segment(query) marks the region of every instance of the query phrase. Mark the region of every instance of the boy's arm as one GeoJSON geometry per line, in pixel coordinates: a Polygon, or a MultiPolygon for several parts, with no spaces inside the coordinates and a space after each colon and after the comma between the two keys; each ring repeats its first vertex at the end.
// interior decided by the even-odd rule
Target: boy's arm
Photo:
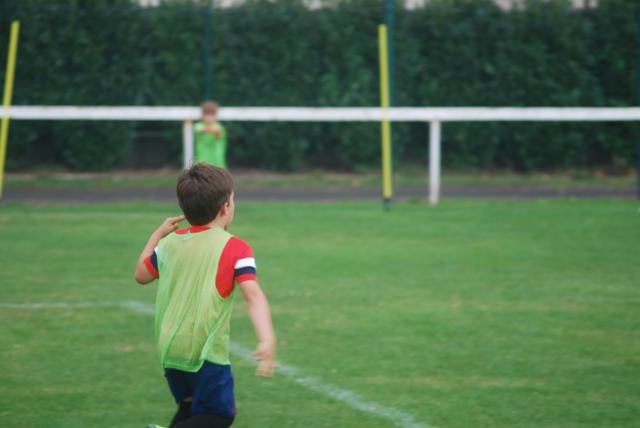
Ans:
{"type": "Polygon", "coordinates": [[[271,376],[277,365],[275,358],[276,346],[276,338],[272,323],[269,305],[267,300],[258,283],[254,280],[249,280],[239,283],[245,301],[247,305],[249,316],[253,324],[258,340],[258,344],[253,356],[259,361],[259,365],[256,374],[260,376],[271,376]]]}
{"type": "Polygon", "coordinates": [[[145,259],[150,256],[161,239],[178,229],[178,223],[186,218],[181,214],[180,216],[167,218],[151,235],[147,243],[141,253],[137,262],[134,275],[135,280],[140,284],[147,284],[155,279],[145,264],[145,259]]]}
{"type": "Polygon", "coordinates": [[[222,131],[218,128],[216,127],[212,127],[214,128],[206,128],[201,132],[207,133],[215,137],[215,138],[219,138],[223,137],[222,131]]]}
{"type": "Polygon", "coordinates": [[[224,131],[219,123],[211,124],[206,123],[202,122],[197,122],[194,126],[194,132],[197,134],[209,134],[215,137],[215,138],[219,138],[224,137],[224,131]]]}

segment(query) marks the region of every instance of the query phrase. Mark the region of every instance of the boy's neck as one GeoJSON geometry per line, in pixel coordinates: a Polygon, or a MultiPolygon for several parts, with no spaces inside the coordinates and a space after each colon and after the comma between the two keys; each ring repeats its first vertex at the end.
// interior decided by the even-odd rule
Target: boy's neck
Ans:
{"type": "Polygon", "coordinates": [[[226,222],[224,218],[218,217],[215,218],[215,219],[208,223],[204,225],[204,227],[215,228],[213,227],[218,227],[224,230],[228,229],[227,228],[226,222]]]}

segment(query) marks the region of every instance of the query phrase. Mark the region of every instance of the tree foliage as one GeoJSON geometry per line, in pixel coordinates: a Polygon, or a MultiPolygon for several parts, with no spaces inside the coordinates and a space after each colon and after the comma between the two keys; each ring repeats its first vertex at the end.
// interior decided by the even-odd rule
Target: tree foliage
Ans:
{"type": "MultiPolygon", "coordinates": [[[[322,8],[308,8],[303,0],[249,0],[231,7],[214,7],[208,15],[204,2],[174,1],[147,8],[127,0],[76,1],[25,0],[0,2],[0,46],[7,46],[10,20],[21,19],[21,36],[13,104],[22,105],[198,105],[204,97],[205,55],[213,61],[212,85],[214,96],[223,106],[378,106],[377,26],[383,19],[382,1],[338,0],[324,2],[322,8]],[[211,16],[211,51],[205,52],[206,18],[211,16]]],[[[638,50],[636,31],[637,3],[624,0],[600,0],[596,9],[575,9],[565,0],[528,0],[523,8],[503,10],[490,0],[432,0],[419,9],[396,8],[394,47],[394,105],[403,106],[633,106],[638,50]]],[[[634,132],[631,124],[456,123],[444,125],[444,162],[452,167],[503,168],[522,170],[600,166],[625,166],[634,163],[634,132]]],[[[379,126],[375,124],[263,124],[233,123],[229,125],[231,164],[278,169],[295,169],[306,166],[355,169],[379,163],[379,126]]],[[[136,128],[134,123],[120,122],[12,122],[9,165],[15,168],[48,161],[76,169],[103,169],[121,165],[130,154],[136,128]]],[[[393,129],[399,160],[426,161],[427,130],[425,124],[398,124],[393,129]]],[[[174,132],[158,143],[158,150],[176,152],[180,132],[174,132]]],[[[1,56],[0,73],[4,73],[6,57],[1,56]]]]}

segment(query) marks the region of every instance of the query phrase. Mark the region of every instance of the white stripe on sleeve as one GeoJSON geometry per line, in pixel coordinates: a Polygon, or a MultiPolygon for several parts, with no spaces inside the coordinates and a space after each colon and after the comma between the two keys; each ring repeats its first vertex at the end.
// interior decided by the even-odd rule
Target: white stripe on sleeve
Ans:
{"type": "Polygon", "coordinates": [[[234,269],[238,269],[247,267],[251,267],[256,268],[255,258],[244,258],[239,260],[238,260],[234,268],[234,269]]]}

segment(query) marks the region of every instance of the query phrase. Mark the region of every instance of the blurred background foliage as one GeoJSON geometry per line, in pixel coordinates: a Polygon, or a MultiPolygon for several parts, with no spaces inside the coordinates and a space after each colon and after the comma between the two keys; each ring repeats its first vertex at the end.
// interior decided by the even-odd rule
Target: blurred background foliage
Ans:
{"type": "MultiPolygon", "coordinates": [[[[4,80],[10,21],[22,21],[14,96],[15,105],[138,105],[142,106],[197,105],[210,94],[224,106],[378,106],[377,25],[385,20],[383,0],[333,0],[311,7],[302,0],[249,0],[227,7],[191,1],[167,1],[149,8],[128,0],[1,0],[0,5],[0,79],[4,80]]],[[[638,66],[638,2],[625,0],[599,0],[596,8],[575,8],[566,0],[527,0],[523,8],[501,9],[491,0],[432,0],[421,6],[407,9],[402,1],[395,4],[393,105],[402,106],[634,106],[635,71],[638,66]]],[[[635,125],[621,123],[493,123],[445,123],[443,164],[454,169],[505,169],[524,171],[598,167],[618,171],[635,164],[635,125]]],[[[180,127],[173,123],[12,121],[7,165],[14,170],[54,164],[74,170],[100,170],[125,167],[180,166],[180,127]]],[[[287,170],[310,168],[357,170],[379,166],[379,124],[269,123],[265,124],[228,122],[231,166],[287,170]]],[[[402,163],[426,163],[427,155],[428,125],[417,123],[394,124],[395,161],[402,163]]]]}

